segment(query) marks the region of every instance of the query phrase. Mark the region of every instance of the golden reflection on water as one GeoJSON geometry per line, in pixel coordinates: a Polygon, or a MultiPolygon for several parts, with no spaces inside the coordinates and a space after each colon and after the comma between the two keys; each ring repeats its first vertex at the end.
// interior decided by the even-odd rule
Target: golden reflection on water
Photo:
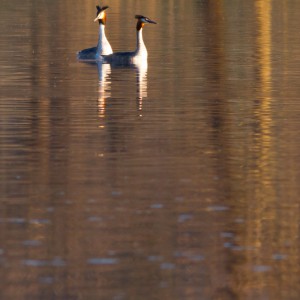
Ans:
{"type": "Polygon", "coordinates": [[[270,205],[275,199],[272,184],[274,165],[274,147],[272,143],[272,130],[273,120],[271,102],[272,104],[272,79],[271,56],[271,33],[271,1],[257,1],[256,3],[258,32],[257,41],[257,60],[260,67],[258,71],[257,104],[255,108],[255,115],[258,120],[258,131],[255,135],[255,149],[259,155],[257,164],[256,175],[261,186],[260,187],[258,193],[264,192],[265,193],[262,197],[258,194],[256,199],[262,198],[262,205],[270,205]]]}
{"type": "Polygon", "coordinates": [[[247,272],[245,277],[247,284],[245,287],[250,288],[248,292],[255,298],[255,292],[251,286],[254,286],[262,291],[270,284],[271,276],[267,275],[265,281],[258,275],[259,271],[265,272],[271,271],[272,267],[271,259],[272,255],[268,250],[268,243],[270,243],[272,238],[276,239],[276,233],[272,228],[275,224],[275,214],[274,207],[276,204],[276,192],[274,188],[274,146],[272,143],[272,127],[273,123],[272,108],[272,72],[271,61],[272,49],[271,38],[272,34],[271,13],[272,6],[271,1],[259,0],[255,2],[257,22],[256,50],[257,52],[257,81],[256,102],[254,110],[254,114],[257,119],[257,123],[254,135],[253,148],[257,160],[255,168],[251,171],[254,181],[253,201],[255,204],[254,208],[249,209],[249,213],[247,217],[249,221],[246,243],[253,247],[253,252],[247,252],[247,265],[257,271],[252,273],[247,272]]]}

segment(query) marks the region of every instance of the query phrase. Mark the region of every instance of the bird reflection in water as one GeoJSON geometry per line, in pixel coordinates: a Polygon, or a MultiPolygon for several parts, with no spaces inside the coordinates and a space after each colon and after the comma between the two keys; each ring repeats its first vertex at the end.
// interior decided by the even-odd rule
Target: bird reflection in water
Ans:
{"type": "Polygon", "coordinates": [[[105,109],[106,99],[110,97],[111,95],[111,83],[110,79],[111,71],[111,66],[108,64],[104,64],[101,62],[97,62],[98,76],[99,89],[98,90],[98,105],[99,117],[104,119],[105,115],[105,109]]]}
{"type": "MultiPolygon", "coordinates": [[[[147,61],[145,61],[138,64],[135,64],[136,76],[136,82],[137,92],[136,96],[138,107],[139,112],[141,113],[142,110],[143,99],[147,97],[147,72],[148,66],[147,61]]],[[[139,115],[142,116],[141,114],[139,115]]]]}
{"type": "Polygon", "coordinates": [[[139,113],[139,117],[143,115],[141,114],[143,103],[143,99],[147,97],[147,72],[148,66],[147,61],[143,61],[134,64],[120,65],[107,64],[99,61],[95,64],[97,64],[98,71],[99,89],[98,101],[99,117],[104,119],[105,113],[106,99],[111,97],[111,74],[112,70],[117,69],[132,69],[136,74],[136,93],[137,109],[139,113]]]}

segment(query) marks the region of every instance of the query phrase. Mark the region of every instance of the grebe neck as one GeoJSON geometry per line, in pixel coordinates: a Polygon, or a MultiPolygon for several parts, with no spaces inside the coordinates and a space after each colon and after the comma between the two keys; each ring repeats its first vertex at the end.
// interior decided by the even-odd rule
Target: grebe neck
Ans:
{"type": "Polygon", "coordinates": [[[100,23],[99,26],[99,35],[97,49],[97,55],[108,55],[113,53],[112,49],[106,37],[105,32],[105,25],[102,23],[100,23]]]}
{"type": "Polygon", "coordinates": [[[143,28],[141,26],[141,28],[137,30],[137,41],[136,54],[138,55],[147,56],[147,50],[143,40],[143,37],[142,32],[143,28]]]}

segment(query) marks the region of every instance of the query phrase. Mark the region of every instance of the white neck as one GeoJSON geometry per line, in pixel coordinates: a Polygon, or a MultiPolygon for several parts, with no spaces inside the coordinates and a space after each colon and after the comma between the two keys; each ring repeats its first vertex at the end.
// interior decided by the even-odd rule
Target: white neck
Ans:
{"type": "Polygon", "coordinates": [[[99,36],[97,48],[97,55],[108,55],[113,53],[111,46],[106,37],[105,32],[105,25],[101,24],[100,23],[99,30],[99,36]]]}
{"type": "Polygon", "coordinates": [[[137,42],[136,55],[145,57],[146,59],[147,57],[147,50],[143,40],[142,31],[142,27],[141,29],[137,31],[137,42]]]}

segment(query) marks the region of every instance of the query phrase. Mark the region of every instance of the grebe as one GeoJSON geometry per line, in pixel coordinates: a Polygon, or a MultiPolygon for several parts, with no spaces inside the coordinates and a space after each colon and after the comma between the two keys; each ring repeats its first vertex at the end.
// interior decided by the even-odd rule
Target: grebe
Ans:
{"type": "Polygon", "coordinates": [[[109,55],[113,53],[112,47],[111,46],[107,39],[105,34],[106,14],[105,10],[109,7],[108,6],[104,6],[101,8],[100,6],[96,6],[97,10],[97,15],[94,21],[95,23],[98,19],[99,25],[99,37],[97,46],[79,51],[77,54],[77,58],[80,60],[96,60],[101,59],[101,55],[109,55]]]}
{"type": "Polygon", "coordinates": [[[105,63],[109,63],[113,65],[124,65],[140,63],[142,61],[147,61],[147,57],[148,55],[146,47],[143,40],[142,31],[143,28],[146,23],[154,24],[158,24],[156,22],[151,20],[147,17],[141,15],[137,15],[134,17],[138,20],[137,23],[136,27],[137,33],[137,43],[136,50],[133,52],[117,52],[109,55],[103,56],[103,60],[105,63]]]}

